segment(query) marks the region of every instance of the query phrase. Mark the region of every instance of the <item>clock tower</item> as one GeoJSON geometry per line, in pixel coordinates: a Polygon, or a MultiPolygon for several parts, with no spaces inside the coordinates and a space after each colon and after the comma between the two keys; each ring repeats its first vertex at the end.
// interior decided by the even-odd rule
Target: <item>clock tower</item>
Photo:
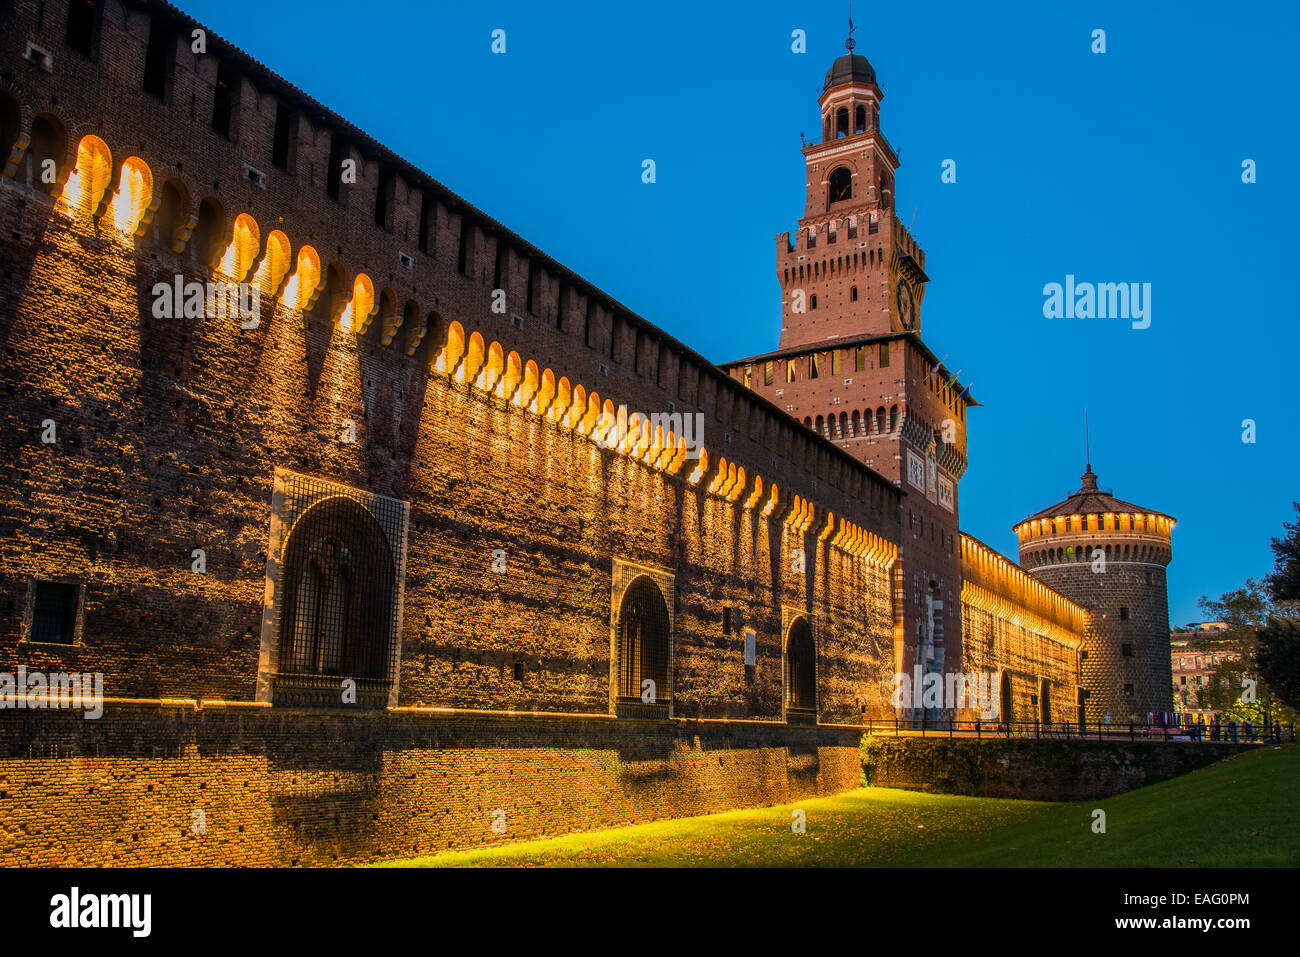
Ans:
{"type": "Polygon", "coordinates": [[[883,96],[868,58],[854,53],[850,51],[836,60],[828,71],[819,103],[822,125],[822,139],[803,145],[806,173],[805,208],[792,241],[787,233],[778,245],[778,275],[783,291],[780,349],[793,348],[844,336],[919,331],[919,309],[927,279],[922,266],[924,254],[894,216],[894,181],[900,160],[880,129],[880,106],[883,96]]]}
{"type": "MultiPolygon", "coordinates": [[[[732,376],[903,489],[900,560],[894,566],[896,667],[911,679],[918,667],[925,673],[961,670],[961,555],[958,525],[958,483],[966,468],[966,411],[977,404],[971,394],[922,341],[920,312],[926,286],[925,253],[895,215],[895,176],[900,159],[880,129],[882,92],[868,58],[854,53],[852,38],[827,73],[818,101],[822,125],[820,141],[804,142],[805,206],[795,231],[776,237],[777,276],[783,298],[778,350],[723,365],[732,376]]],[[[918,708],[903,707],[903,716],[918,717],[918,708]]]]}

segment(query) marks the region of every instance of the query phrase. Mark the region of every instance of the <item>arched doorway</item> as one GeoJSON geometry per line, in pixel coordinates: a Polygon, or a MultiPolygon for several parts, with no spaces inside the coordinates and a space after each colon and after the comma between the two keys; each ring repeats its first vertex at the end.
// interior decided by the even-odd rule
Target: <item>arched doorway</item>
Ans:
{"type": "Polygon", "coordinates": [[[668,677],[670,641],[667,608],[658,586],[650,577],[643,575],[635,579],[625,591],[620,606],[616,630],[617,690],[617,712],[631,716],[663,715],[668,709],[670,690],[668,677]]]}
{"type": "Polygon", "coordinates": [[[374,516],[358,502],[341,496],[328,498],[312,506],[294,523],[283,555],[278,673],[275,677],[275,700],[279,703],[384,707],[392,677],[395,566],[389,543],[374,516]],[[355,682],[353,701],[346,698],[345,678],[355,682]]]}
{"type": "Polygon", "coordinates": [[[1041,709],[1040,719],[1042,723],[1047,724],[1052,721],[1051,712],[1051,685],[1047,679],[1040,679],[1040,692],[1039,697],[1041,709]]]}
{"type": "Polygon", "coordinates": [[[799,722],[816,721],[816,682],[815,649],[811,631],[806,618],[800,616],[793,621],[788,629],[785,651],[785,700],[787,720],[799,722]]]}
{"type": "Polygon", "coordinates": [[[1014,721],[1014,713],[1011,676],[1009,671],[1001,671],[999,695],[999,722],[1008,724],[1014,721]]]}

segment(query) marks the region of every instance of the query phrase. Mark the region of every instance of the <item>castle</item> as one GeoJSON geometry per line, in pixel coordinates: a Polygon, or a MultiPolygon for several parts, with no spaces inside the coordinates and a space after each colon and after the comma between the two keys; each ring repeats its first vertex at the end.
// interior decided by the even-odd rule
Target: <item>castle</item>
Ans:
{"type": "MultiPolygon", "coordinates": [[[[1071,511],[1034,516],[1019,526],[1025,570],[959,530],[957,485],[966,467],[965,414],[976,402],[920,341],[925,254],[893,216],[894,152],[879,130],[880,89],[865,57],[839,57],[825,79],[823,142],[805,147],[810,193],[795,241],[778,240],[784,323],[778,352],[716,367],[169,4],[136,0],[15,0],[0,12],[0,226],[0,382],[4,382],[0,672],[103,676],[103,717],[39,705],[0,713],[0,815],[9,825],[0,855],[5,863],[322,863],[371,859],[836,792],[859,783],[858,738],[875,721],[974,716],[976,709],[895,707],[896,672],[997,674],[1004,719],[1060,723],[1099,718],[1098,703],[1159,711],[1145,632],[1163,612],[1163,575],[1129,603],[1142,620],[1093,623],[1109,592],[1044,546],[1091,539],[1071,511]],[[1109,693],[1130,644],[1141,649],[1120,699],[1109,693]]],[[[1128,513],[1102,536],[1129,589],[1168,555],[1169,519],[1128,513]]]]}

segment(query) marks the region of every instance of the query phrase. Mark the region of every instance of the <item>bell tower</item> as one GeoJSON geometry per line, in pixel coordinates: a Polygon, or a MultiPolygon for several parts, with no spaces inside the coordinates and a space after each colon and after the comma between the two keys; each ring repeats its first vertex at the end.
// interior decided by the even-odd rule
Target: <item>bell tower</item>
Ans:
{"type": "Polygon", "coordinates": [[[854,40],[846,40],[847,53],[836,59],[827,73],[819,100],[823,136],[802,146],[806,169],[806,206],[794,235],[778,236],[777,264],[783,295],[781,350],[844,337],[919,331],[919,307],[927,279],[923,267],[924,254],[897,220],[894,208],[894,181],[899,159],[880,129],[880,105],[883,95],[867,57],[853,53],[854,40]]]}
{"type": "Polygon", "coordinates": [[[727,373],[903,490],[901,552],[895,567],[895,665],[907,674],[961,670],[961,573],[958,484],[966,468],[966,411],[977,403],[970,392],[920,338],[919,309],[927,281],[924,253],[895,215],[895,176],[900,160],[880,129],[882,92],[870,61],[854,52],[851,36],[844,53],[830,64],[818,100],[822,138],[802,145],[806,171],[804,209],[795,231],[776,236],[777,274],[782,296],[782,322],[778,350],[723,364],[727,373]]]}

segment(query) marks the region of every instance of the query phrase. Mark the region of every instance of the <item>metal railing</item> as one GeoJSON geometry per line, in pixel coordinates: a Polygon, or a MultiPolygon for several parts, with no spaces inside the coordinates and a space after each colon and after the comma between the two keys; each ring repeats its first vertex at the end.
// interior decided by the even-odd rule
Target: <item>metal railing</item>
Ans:
{"type": "Polygon", "coordinates": [[[867,735],[918,736],[923,737],[1026,738],[1060,740],[1150,740],[1264,744],[1293,743],[1295,739],[1295,724],[1249,727],[1241,724],[1188,725],[1184,726],[1140,723],[1074,722],[1009,722],[982,719],[962,720],[947,718],[895,718],[889,719],[867,718],[867,735]]]}

